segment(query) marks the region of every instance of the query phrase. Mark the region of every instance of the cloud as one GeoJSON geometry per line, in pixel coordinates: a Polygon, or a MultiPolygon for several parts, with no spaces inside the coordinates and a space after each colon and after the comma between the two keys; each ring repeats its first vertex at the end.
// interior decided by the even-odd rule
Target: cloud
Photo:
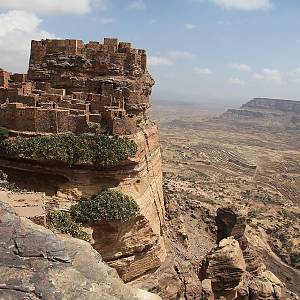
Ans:
{"type": "Polygon", "coordinates": [[[110,17],[99,17],[94,19],[95,21],[100,23],[101,24],[105,25],[117,23],[118,20],[116,18],[110,17]]]}
{"type": "Polygon", "coordinates": [[[282,82],[282,76],[279,70],[275,69],[269,69],[265,68],[259,73],[254,74],[253,77],[258,80],[265,80],[277,82],[279,83],[282,82]]]}
{"type": "Polygon", "coordinates": [[[0,0],[0,9],[19,10],[28,11],[26,12],[41,14],[77,14],[79,15],[87,13],[91,11],[94,6],[101,9],[105,9],[107,4],[107,0],[0,0]]]}
{"type": "Polygon", "coordinates": [[[231,64],[231,66],[232,68],[242,72],[249,72],[251,71],[251,67],[249,65],[245,64],[231,64]]]}
{"type": "Polygon", "coordinates": [[[183,25],[185,26],[184,27],[189,30],[192,30],[197,28],[197,25],[196,24],[188,23],[183,25]]]}
{"type": "Polygon", "coordinates": [[[213,73],[209,68],[205,68],[195,67],[194,70],[195,73],[199,75],[211,75],[213,73]]]}
{"type": "Polygon", "coordinates": [[[151,66],[163,66],[172,65],[173,63],[168,57],[160,56],[149,56],[148,59],[148,64],[151,66]]]}
{"type": "Polygon", "coordinates": [[[146,7],[146,6],[143,0],[134,0],[136,1],[132,1],[129,5],[128,7],[131,9],[140,10],[145,9],[146,7]]]}
{"type": "Polygon", "coordinates": [[[300,75],[300,67],[299,67],[295,70],[295,74],[300,75]]]}
{"type": "Polygon", "coordinates": [[[248,11],[249,10],[266,10],[272,8],[272,4],[271,0],[212,0],[214,3],[226,9],[231,9],[244,10],[248,11]]]}
{"type": "Polygon", "coordinates": [[[231,78],[227,81],[231,84],[236,85],[244,85],[245,83],[244,81],[239,78],[231,78]]]}
{"type": "Polygon", "coordinates": [[[176,60],[177,59],[190,59],[194,57],[194,54],[193,54],[188,51],[181,51],[173,50],[168,52],[168,56],[172,59],[176,60]]]}
{"type": "Polygon", "coordinates": [[[13,10],[3,14],[0,14],[0,47],[1,67],[9,71],[18,72],[25,72],[28,65],[30,51],[31,39],[37,39],[54,38],[55,36],[49,32],[43,31],[40,27],[42,20],[35,15],[35,14],[22,11],[13,10]]]}

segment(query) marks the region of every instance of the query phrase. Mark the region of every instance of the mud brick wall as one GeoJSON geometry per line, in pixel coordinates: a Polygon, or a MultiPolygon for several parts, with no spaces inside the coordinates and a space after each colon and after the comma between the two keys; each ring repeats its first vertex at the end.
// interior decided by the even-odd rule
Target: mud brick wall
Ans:
{"type": "Polygon", "coordinates": [[[56,114],[55,110],[43,109],[39,109],[37,110],[36,121],[36,131],[38,132],[42,132],[53,133],[57,132],[56,114]]]}
{"type": "Polygon", "coordinates": [[[115,118],[112,123],[112,126],[111,131],[113,135],[127,135],[135,133],[137,130],[137,122],[135,117],[131,117],[125,116],[126,117],[119,118],[115,118]]]}
{"type": "Polygon", "coordinates": [[[16,73],[11,75],[11,80],[13,80],[15,82],[20,82],[18,83],[26,82],[27,78],[27,74],[18,74],[16,73]]]}
{"type": "Polygon", "coordinates": [[[0,87],[8,88],[10,77],[10,73],[1,69],[0,70],[0,87]]]}
{"type": "Polygon", "coordinates": [[[41,102],[53,102],[57,103],[62,101],[63,97],[63,96],[59,94],[55,94],[45,93],[43,95],[42,93],[40,98],[41,102]]]}

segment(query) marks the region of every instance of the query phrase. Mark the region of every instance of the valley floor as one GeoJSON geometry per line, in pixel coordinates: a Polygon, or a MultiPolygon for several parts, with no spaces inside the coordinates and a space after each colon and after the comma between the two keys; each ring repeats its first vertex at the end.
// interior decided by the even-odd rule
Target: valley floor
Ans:
{"type": "Polygon", "coordinates": [[[213,217],[218,207],[233,205],[247,211],[248,220],[247,233],[250,237],[257,237],[259,241],[255,246],[262,256],[267,267],[279,277],[291,291],[300,294],[299,284],[300,280],[300,226],[299,222],[300,212],[299,202],[300,198],[300,134],[299,130],[281,132],[259,129],[255,127],[238,127],[214,117],[213,115],[196,106],[174,107],[160,105],[153,108],[153,117],[159,123],[163,156],[164,183],[165,193],[169,203],[176,202],[181,214],[179,224],[172,225],[177,226],[177,236],[180,242],[180,232],[184,229],[187,235],[184,247],[192,256],[202,257],[209,251],[214,239],[214,230],[213,217]],[[203,221],[207,224],[206,235],[201,230],[199,224],[199,208],[203,221]]]}

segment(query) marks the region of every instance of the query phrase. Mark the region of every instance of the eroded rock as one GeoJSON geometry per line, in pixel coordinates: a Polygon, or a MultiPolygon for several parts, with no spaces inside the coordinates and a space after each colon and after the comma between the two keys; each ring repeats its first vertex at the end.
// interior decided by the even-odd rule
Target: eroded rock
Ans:
{"type": "Polygon", "coordinates": [[[118,276],[116,271],[104,263],[98,252],[93,249],[91,245],[86,242],[65,236],[61,237],[54,234],[49,230],[44,228],[16,215],[14,211],[6,204],[0,201],[0,272],[1,276],[0,293],[0,299],[33,299],[43,299],[47,300],[68,299],[104,299],[115,300],[119,299],[126,300],[138,299],[143,300],[157,300],[162,299],[154,294],[125,285],[118,276]]]}

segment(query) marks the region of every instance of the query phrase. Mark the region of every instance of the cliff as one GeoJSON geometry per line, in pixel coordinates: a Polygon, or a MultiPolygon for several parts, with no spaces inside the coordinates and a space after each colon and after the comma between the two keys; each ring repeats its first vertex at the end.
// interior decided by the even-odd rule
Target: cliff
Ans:
{"type": "Polygon", "coordinates": [[[91,238],[92,245],[110,265],[116,269],[124,281],[130,281],[146,273],[157,269],[165,259],[166,253],[162,228],[164,224],[164,204],[162,186],[161,153],[157,126],[148,118],[149,99],[154,82],[147,70],[147,59],[145,50],[132,48],[130,43],[119,42],[115,39],[104,39],[104,43],[92,42],[86,44],[78,40],[52,40],[32,41],[32,46],[28,74],[11,74],[2,70],[0,76],[0,125],[9,131],[9,136],[1,145],[0,166],[19,186],[32,190],[46,193],[46,206],[48,211],[59,210],[67,210],[82,197],[90,197],[105,189],[117,190],[131,197],[138,204],[139,214],[129,220],[111,220],[91,221],[86,226],[91,238]]]}
{"type": "Polygon", "coordinates": [[[269,129],[284,130],[288,129],[291,130],[299,130],[300,126],[300,101],[284,100],[277,99],[259,98],[255,98],[243,105],[238,109],[230,109],[220,116],[217,120],[230,122],[239,126],[257,128],[271,130],[269,129]]]}

